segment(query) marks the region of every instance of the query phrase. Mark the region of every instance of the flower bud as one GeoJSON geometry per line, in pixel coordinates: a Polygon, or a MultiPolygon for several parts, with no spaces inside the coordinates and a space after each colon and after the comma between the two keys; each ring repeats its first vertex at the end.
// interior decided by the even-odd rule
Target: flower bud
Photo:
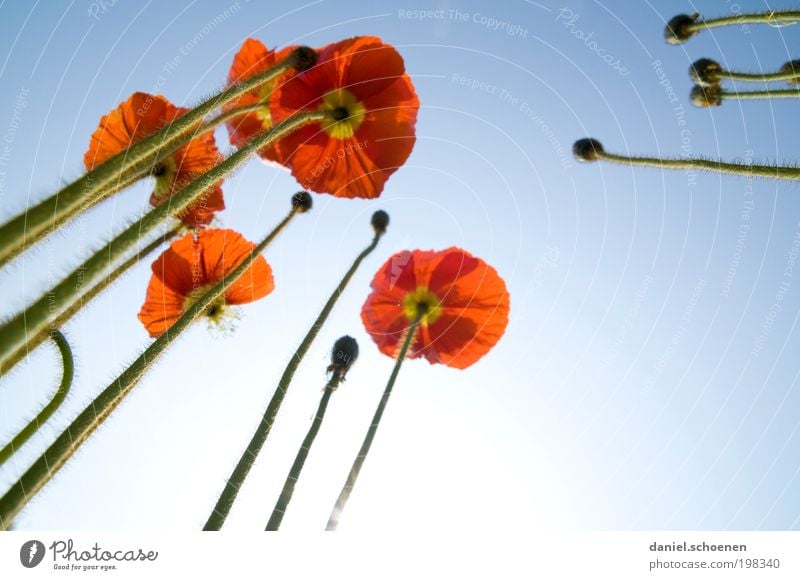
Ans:
{"type": "Polygon", "coordinates": [[[669,44],[676,45],[684,43],[692,36],[699,32],[690,28],[699,18],[699,12],[692,15],[681,14],[672,18],[665,27],[664,34],[665,41],[669,44]]]}
{"type": "Polygon", "coordinates": [[[708,87],[718,85],[720,80],[719,74],[722,69],[718,62],[707,58],[703,58],[694,62],[689,69],[689,74],[694,83],[699,86],[708,87]]]}
{"type": "Polygon", "coordinates": [[[298,72],[303,72],[313,67],[316,63],[318,59],[318,53],[312,48],[305,46],[300,46],[295,48],[292,54],[294,61],[293,68],[298,72]]]}
{"type": "Polygon", "coordinates": [[[331,354],[331,365],[327,368],[328,372],[337,372],[342,380],[358,356],[359,352],[357,341],[352,337],[345,335],[337,340],[334,345],[331,354]]]}
{"type": "Polygon", "coordinates": [[[579,140],[574,143],[572,148],[573,154],[578,161],[585,162],[590,162],[597,161],[604,152],[603,146],[598,140],[590,138],[585,138],[579,140]]]}
{"type": "Polygon", "coordinates": [[[306,191],[301,191],[294,194],[291,199],[292,206],[295,212],[300,213],[304,213],[310,211],[313,204],[313,200],[310,194],[306,191]]]}
{"type": "Polygon", "coordinates": [[[372,214],[371,223],[376,235],[381,235],[385,233],[389,222],[389,214],[382,210],[378,210],[372,214]]]}
{"type": "Polygon", "coordinates": [[[690,97],[691,102],[694,106],[702,108],[704,107],[721,106],[722,102],[721,91],[720,87],[716,85],[705,87],[697,85],[691,90],[690,97]]]}
{"type": "Polygon", "coordinates": [[[780,72],[785,73],[790,73],[795,74],[798,78],[786,81],[792,84],[798,84],[798,81],[800,81],[800,60],[793,60],[786,63],[781,67],[780,72]]]}

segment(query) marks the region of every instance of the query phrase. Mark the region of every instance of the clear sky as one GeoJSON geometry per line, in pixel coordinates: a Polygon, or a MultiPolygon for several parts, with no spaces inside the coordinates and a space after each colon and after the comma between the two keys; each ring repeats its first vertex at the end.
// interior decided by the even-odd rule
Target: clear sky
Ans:
{"type": "MultiPolygon", "coordinates": [[[[99,118],[135,91],[155,92],[187,107],[223,86],[234,53],[249,35],[272,47],[300,43],[316,46],[354,35],[377,35],[400,49],[421,99],[416,148],[377,201],[343,200],[317,194],[313,213],[298,218],[265,255],[275,271],[276,292],[244,308],[235,333],[219,336],[198,323],[177,342],[100,429],[16,521],[19,529],[199,529],[256,425],[287,361],[339,278],[370,238],[369,217],[378,208],[391,213],[390,232],[358,272],[297,374],[277,423],[227,522],[231,529],[263,529],[320,397],[333,340],[350,333],[361,345],[361,356],[333,400],[284,522],[284,530],[322,530],[391,370],[392,360],[378,353],[358,317],[372,274],[395,250],[461,247],[491,263],[507,281],[512,305],[507,334],[487,356],[465,372],[411,360],[405,366],[340,529],[406,530],[425,529],[800,529],[800,329],[800,283],[794,263],[800,231],[800,189],[792,183],[575,163],[569,152],[574,139],[594,135],[609,151],[798,163],[797,101],[728,102],[714,110],[690,106],[688,64],[701,57],[714,58],[730,69],[771,72],[793,57],[800,29],[739,25],[703,33],[680,48],[662,40],[664,22],[677,13],[699,11],[706,16],[793,6],[789,1],[576,1],[308,2],[153,2],[75,0],[0,4],[0,136],[9,146],[0,171],[0,215],[5,220],[82,173],[82,155],[99,118]]],[[[76,414],[151,342],[136,317],[150,276],[145,261],[65,327],[78,362],[75,389],[62,409],[20,453],[0,469],[0,491],[12,483],[76,414]]],[[[34,299],[146,208],[151,184],[143,183],[96,208],[0,273],[0,315],[9,316],[34,299]]],[[[224,184],[227,207],[219,223],[258,240],[284,215],[297,184],[287,172],[253,161],[224,184]]],[[[47,345],[0,382],[0,437],[5,442],[32,416],[59,380],[55,349],[47,345]]],[[[216,141],[228,152],[227,134],[220,129],[216,141]]]]}

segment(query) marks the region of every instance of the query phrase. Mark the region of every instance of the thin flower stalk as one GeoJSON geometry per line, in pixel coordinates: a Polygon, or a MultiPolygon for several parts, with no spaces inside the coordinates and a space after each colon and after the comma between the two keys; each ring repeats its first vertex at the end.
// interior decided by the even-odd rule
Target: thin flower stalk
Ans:
{"type": "Polygon", "coordinates": [[[223,278],[196,300],[169,329],[157,339],[124,371],[93,400],[33,464],[0,500],[0,530],[9,529],[14,518],[24,507],[53,477],[92,434],[110,415],[170,345],[222,295],[226,292],[260,255],[261,253],[290,222],[294,216],[302,210],[294,206],[289,213],[251,252],[248,257],[227,276],[223,278]]]}

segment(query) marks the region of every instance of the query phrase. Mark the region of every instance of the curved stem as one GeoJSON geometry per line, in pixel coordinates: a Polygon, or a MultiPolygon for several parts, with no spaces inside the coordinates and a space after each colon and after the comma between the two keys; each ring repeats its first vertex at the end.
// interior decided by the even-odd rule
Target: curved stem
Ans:
{"type": "Polygon", "coordinates": [[[217,108],[236,99],[245,93],[278,77],[297,63],[294,51],[285,59],[267,71],[227,88],[204,101],[160,130],[137,142],[54,194],[25,211],[0,227],[0,267],[23,251],[26,247],[35,243],[95,203],[99,196],[125,173],[145,174],[166,151],[172,148],[188,135],[188,140],[206,116],[217,108]]]}
{"type": "Polygon", "coordinates": [[[130,268],[163,244],[177,235],[181,231],[181,226],[176,226],[146,245],[130,257],[106,276],[102,277],[97,283],[67,308],[46,327],[37,333],[28,333],[26,340],[26,348],[14,351],[5,364],[7,364],[6,369],[10,369],[47,339],[52,329],[62,328],[79,310],[127,272],[130,268]]]}
{"type": "Polygon", "coordinates": [[[424,313],[420,309],[408,330],[404,341],[398,354],[397,359],[380,401],[377,407],[365,438],[352,466],[345,483],[337,499],[326,526],[326,531],[336,531],[342,513],[349,499],[367,455],[369,451],[391,394],[402,364],[406,356],[420,322],[424,313]]]}
{"type": "Polygon", "coordinates": [[[280,379],[277,387],[253,436],[226,483],[215,505],[204,526],[205,531],[220,530],[226,519],[242,485],[264,444],[268,436],[295,372],[331,312],[339,297],[361,263],[376,247],[383,233],[378,232],[372,242],[356,259],[337,286],[289,362],[280,379]]]}
{"type": "Polygon", "coordinates": [[[298,451],[267,525],[265,531],[278,531],[286,510],[293,495],[296,483],[300,476],[311,447],[321,426],[331,396],[343,378],[342,372],[334,371],[331,378],[325,388],[314,419],[298,451]]]}
{"type": "Polygon", "coordinates": [[[751,177],[760,177],[793,180],[800,180],[800,168],[797,167],[731,163],[706,159],[664,159],[655,157],[625,156],[602,151],[595,153],[598,159],[627,165],[644,166],[672,169],[695,169],[751,177]]]}
{"type": "Polygon", "coordinates": [[[245,260],[228,275],[219,281],[202,296],[163,334],[157,339],[115,380],[94,399],[9,490],[0,500],[0,529],[9,529],[13,519],[34,495],[47,483],[122,401],[169,345],[239,278],[272,240],[286,227],[296,213],[294,207],[271,233],[254,248],[245,260]]]}
{"type": "Polygon", "coordinates": [[[325,112],[299,113],[276,125],[268,131],[256,137],[210,170],[193,180],[172,196],[169,203],[161,204],[133,223],[43,296],[22,312],[0,327],[0,375],[9,369],[8,361],[26,350],[26,336],[38,333],[78,299],[85,284],[97,279],[111,266],[138,243],[139,239],[174,214],[178,214],[202,197],[208,190],[247,161],[250,155],[299,128],[324,117],[325,112]]]}
{"type": "Polygon", "coordinates": [[[697,21],[691,24],[687,25],[687,29],[693,32],[708,29],[730,25],[753,24],[764,23],[774,25],[781,25],[793,24],[800,20],[800,11],[793,10],[781,11],[776,11],[772,10],[766,13],[750,14],[741,14],[713,19],[697,21]]]}
{"type": "Polygon", "coordinates": [[[64,401],[72,385],[74,374],[74,358],[68,342],[63,334],[58,330],[54,330],[49,334],[59,350],[62,362],[62,379],[59,386],[50,402],[7,444],[0,451],[0,466],[6,461],[35,434],[42,425],[48,420],[64,401]]]}

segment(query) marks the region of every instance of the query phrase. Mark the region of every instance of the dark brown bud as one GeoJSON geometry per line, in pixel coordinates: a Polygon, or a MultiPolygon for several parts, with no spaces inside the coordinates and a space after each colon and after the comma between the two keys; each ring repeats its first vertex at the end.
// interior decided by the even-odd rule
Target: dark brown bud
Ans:
{"type": "Polygon", "coordinates": [[[800,60],[794,60],[786,63],[781,67],[780,72],[785,73],[791,73],[797,76],[795,79],[786,81],[792,84],[797,84],[800,80],[800,60]]]}
{"type": "Polygon", "coordinates": [[[345,335],[337,340],[334,345],[331,354],[331,365],[327,368],[328,372],[337,372],[342,380],[358,356],[359,352],[357,341],[352,337],[345,335]]]}
{"type": "Polygon", "coordinates": [[[313,205],[313,200],[311,195],[306,191],[301,191],[293,194],[291,201],[292,206],[295,212],[300,213],[304,213],[310,211],[313,205]]]}
{"type": "Polygon", "coordinates": [[[697,107],[704,108],[702,107],[721,106],[722,103],[721,89],[718,85],[714,85],[707,87],[696,85],[692,90],[690,94],[690,99],[692,104],[697,107]]]}
{"type": "Polygon", "coordinates": [[[674,17],[667,23],[664,32],[664,38],[668,44],[677,45],[685,42],[694,35],[699,32],[691,27],[699,18],[699,13],[695,13],[691,15],[681,14],[674,17]]]}
{"type": "Polygon", "coordinates": [[[300,46],[295,48],[292,54],[294,61],[293,68],[298,72],[302,72],[314,67],[318,59],[318,53],[312,48],[305,46],[300,46]]]}
{"type": "Polygon", "coordinates": [[[572,148],[573,154],[578,161],[585,162],[591,162],[596,161],[601,157],[604,152],[603,146],[598,140],[590,138],[585,138],[579,140],[574,143],[572,148]]]}
{"type": "Polygon", "coordinates": [[[389,214],[382,210],[378,210],[373,213],[371,220],[371,224],[376,234],[381,235],[385,233],[389,223],[389,214]]]}
{"type": "Polygon", "coordinates": [[[689,75],[696,85],[707,87],[718,85],[721,79],[719,74],[722,69],[718,62],[707,58],[703,58],[694,62],[689,69],[689,75]]]}

